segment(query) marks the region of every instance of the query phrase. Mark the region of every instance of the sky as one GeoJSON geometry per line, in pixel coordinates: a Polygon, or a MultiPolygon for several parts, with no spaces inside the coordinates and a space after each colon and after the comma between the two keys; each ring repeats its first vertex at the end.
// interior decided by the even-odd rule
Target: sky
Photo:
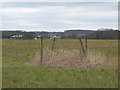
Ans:
{"type": "Polygon", "coordinates": [[[10,30],[15,30],[17,29],[31,31],[54,31],[58,32],[59,31],[61,32],[65,30],[74,29],[92,30],[96,30],[102,28],[108,28],[117,29],[118,27],[118,3],[116,2],[6,2],[2,3],[2,8],[0,8],[0,12],[2,12],[2,24],[0,24],[2,28],[3,29],[10,30]]]}

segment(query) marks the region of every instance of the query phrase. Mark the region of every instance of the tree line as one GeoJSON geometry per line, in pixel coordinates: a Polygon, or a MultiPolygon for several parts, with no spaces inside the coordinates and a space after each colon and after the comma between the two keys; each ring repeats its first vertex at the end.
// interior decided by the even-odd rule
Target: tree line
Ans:
{"type": "MultiPolygon", "coordinates": [[[[62,32],[54,32],[56,33],[48,32],[40,32],[38,33],[34,32],[30,32],[16,31],[2,31],[2,38],[4,38],[11,39],[12,37],[14,38],[17,39],[33,39],[39,35],[43,35],[45,39],[46,38],[50,38],[50,36],[52,36],[56,35],[61,37],[61,39],[76,39],[80,38],[83,39],[87,37],[89,39],[120,39],[120,34],[119,36],[120,32],[119,30],[109,29],[99,29],[96,31],[92,31],[91,33],[79,34],[74,33],[68,34],[67,32],[67,34],[64,32],[60,33],[62,32]],[[14,37],[13,36],[16,35],[22,35],[22,37],[14,37]]],[[[76,32],[75,30],[74,32],[76,32]]]]}
{"type": "Polygon", "coordinates": [[[120,34],[119,36],[120,32],[119,30],[109,29],[98,29],[98,30],[93,32],[81,35],[76,34],[72,33],[74,34],[66,34],[62,33],[61,36],[61,38],[65,39],[63,38],[70,39],[79,39],[77,38],[85,39],[87,37],[89,39],[120,39],[120,34]]]}
{"type": "Polygon", "coordinates": [[[107,29],[98,29],[98,30],[90,34],[87,34],[87,37],[90,39],[120,39],[120,34],[119,36],[120,32],[119,30],[107,29]]]}
{"type": "Polygon", "coordinates": [[[15,31],[2,31],[2,38],[5,39],[3,38],[10,39],[14,39],[12,38],[17,39],[32,39],[37,35],[33,32],[29,32],[15,31]],[[21,35],[21,37],[18,36],[21,35]],[[13,36],[14,36],[14,37],[13,38],[13,36]]]}

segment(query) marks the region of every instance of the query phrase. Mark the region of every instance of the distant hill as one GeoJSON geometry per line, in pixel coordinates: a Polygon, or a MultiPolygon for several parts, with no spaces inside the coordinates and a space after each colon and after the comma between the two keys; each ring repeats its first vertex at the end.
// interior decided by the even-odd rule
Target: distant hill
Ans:
{"type": "Polygon", "coordinates": [[[64,34],[73,35],[84,35],[89,34],[95,32],[94,30],[65,30],[64,34]]]}
{"type": "Polygon", "coordinates": [[[66,35],[84,35],[89,34],[95,32],[94,30],[66,30],[63,32],[38,32],[40,31],[34,32],[38,35],[39,34],[51,34],[60,35],[64,33],[66,35]]]}

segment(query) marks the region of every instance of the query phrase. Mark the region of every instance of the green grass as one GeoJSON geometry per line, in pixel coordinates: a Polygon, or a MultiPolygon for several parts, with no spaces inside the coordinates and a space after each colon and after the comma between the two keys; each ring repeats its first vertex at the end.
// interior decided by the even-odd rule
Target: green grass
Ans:
{"type": "MultiPolygon", "coordinates": [[[[2,72],[3,78],[2,82],[3,88],[113,88],[118,87],[118,71],[117,66],[103,67],[82,68],[51,68],[43,66],[39,66],[25,65],[24,62],[32,59],[34,55],[35,51],[39,49],[40,41],[38,40],[4,40],[3,38],[3,45],[2,43],[3,49],[2,56],[3,70],[2,72]]],[[[88,40],[88,46],[89,50],[96,52],[100,51],[102,53],[106,55],[108,55],[108,59],[111,61],[117,61],[117,49],[118,51],[117,44],[117,40],[88,40]]],[[[74,39],[69,40],[67,39],[56,40],[55,45],[55,49],[60,49],[58,48],[67,49],[79,49],[80,47],[78,40],[74,39]]],[[[44,48],[49,47],[53,48],[52,47],[52,40],[44,40],[44,48]]]]}

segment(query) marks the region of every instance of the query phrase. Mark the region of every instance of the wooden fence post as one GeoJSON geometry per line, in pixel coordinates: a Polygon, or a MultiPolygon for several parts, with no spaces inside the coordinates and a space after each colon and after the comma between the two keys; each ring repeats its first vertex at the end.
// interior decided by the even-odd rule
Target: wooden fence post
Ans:
{"type": "Polygon", "coordinates": [[[55,38],[53,39],[52,48],[51,56],[52,58],[52,54],[54,49],[56,39],[55,38]]]}
{"type": "Polygon", "coordinates": [[[86,53],[87,51],[88,45],[87,47],[88,44],[87,39],[87,35],[85,39],[85,43],[86,53]]]}
{"type": "Polygon", "coordinates": [[[56,39],[54,37],[52,47],[52,52],[54,50],[55,42],[56,39]]]}
{"type": "Polygon", "coordinates": [[[41,64],[42,66],[43,56],[43,36],[41,36],[41,64]]]}
{"type": "Polygon", "coordinates": [[[79,41],[82,47],[83,52],[86,56],[86,52],[81,39],[79,39],[79,41]]]}

